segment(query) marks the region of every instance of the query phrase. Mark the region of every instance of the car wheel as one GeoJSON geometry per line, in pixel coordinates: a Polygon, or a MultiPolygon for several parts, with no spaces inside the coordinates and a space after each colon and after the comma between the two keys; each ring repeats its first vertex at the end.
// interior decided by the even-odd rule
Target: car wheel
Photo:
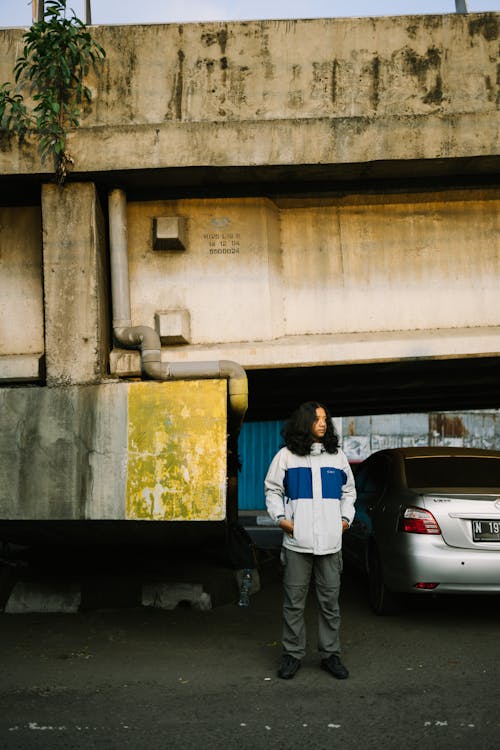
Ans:
{"type": "Polygon", "coordinates": [[[394,593],[388,590],[384,582],[382,567],[379,554],[375,546],[372,546],[369,551],[368,564],[368,582],[369,602],[371,607],[376,614],[381,615],[393,614],[398,611],[399,607],[397,597],[394,593]]]}

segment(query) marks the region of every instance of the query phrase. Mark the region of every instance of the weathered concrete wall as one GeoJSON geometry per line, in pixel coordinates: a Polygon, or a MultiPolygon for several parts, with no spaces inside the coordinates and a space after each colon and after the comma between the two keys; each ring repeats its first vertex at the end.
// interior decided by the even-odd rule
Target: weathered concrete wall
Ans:
{"type": "MultiPolygon", "coordinates": [[[[490,156],[498,153],[497,69],[500,14],[486,14],[327,19],[109,27],[96,27],[92,32],[108,53],[99,77],[91,80],[95,103],[84,115],[80,131],[70,136],[69,145],[78,172],[206,165],[216,166],[334,164],[364,164],[382,161],[490,156]]],[[[0,174],[43,172],[36,149],[28,142],[20,146],[12,138],[0,151],[0,174]]],[[[15,60],[22,50],[22,30],[0,30],[0,80],[11,80],[15,60]]]]}
{"type": "MultiPolygon", "coordinates": [[[[156,312],[183,309],[190,317],[190,343],[181,346],[164,345],[164,360],[203,359],[209,345],[210,357],[233,359],[248,367],[366,361],[408,357],[496,354],[500,351],[498,280],[500,276],[500,191],[476,190],[403,195],[293,198],[276,201],[253,199],[187,200],[128,204],[132,316],[135,322],[154,327],[156,312]],[[178,215],[187,220],[187,238],[185,251],[154,251],[151,226],[156,217],[178,215]]],[[[116,373],[139,373],[139,354],[125,354],[122,361],[115,353],[112,366],[116,373]]]]}
{"type": "Polygon", "coordinates": [[[225,381],[215,380],[201,381],[130,384],[128,391],[128,412],[129,418],[128,441],[127,500],[126,513],[127,519],[176,520],[223,520],[226,516],[226,443],[227,423],[226,408],[227,390],[225,381]]]}
{"type": "Polygon", "coordinates": [[[46,327],[46,372],[48,385],[98,383],[107,371],[107,355],[109,348],[109,325],[106,265],[106,242],[103,218],[95,187],[92,183],[67,184],[63,189],[53,184],[44,185],[42,192],[43,228],[43,261],[46,327]]]}
{"type": "Polygon", "coordinates": [[[499,317],[497,281],[500,277],[500,192],[455,193],[449,191],[442,194],[385,196],[378,199],[341,199],[330,205],[291,208],[281,211],[283,247],[286,333],[290,335],[375,331],[418,330],[485,327],[499,325],[499,317]]]}
{"type": "Polygon", "coordinates": [[[16,520],[224,520],[226,511],[226,381],[215,380],[193,382],[137,383],[45,388],[5,388],[0,390],[0,412],[3,417],[0,437],[0,519],[16,520]]]}
{"type": "Polygon", "coordinates": [[[21,380],[39,377],[40,372],[40,359],[44,350],[43,286],[41,264],[42,246],[41,223],[41,212],[39,206],[16,208],[0,208],[0,378],[8,376],[13,380],[21,380]]]}
{"type": "Polygon", "coordinates": [[[133,322],[154,326],[155,312],[179,308],[189,310],[192,343],[210,344],[217,342],[268,340],[283,332],[282,295],[279,282],[281,271],[281,255],[279,239],[279,212],[276,205],[265,199],[241,199],[187,200],[167,202],[130,203],[128,208],[130,289],[133,322]],[[152,249],[152,222],[155,217],[178,215],[188,219],[187,251],[156,251],[152,249]]]}
{"type": "MultiPolygon", "coordinates": [[[[326,198],[304,184],[303,198],[286,198],[288,174],[297,182],[322,169],[321,191],[329,190],[329,177],[391,175],[414,175],[416,161],[422,168],[432,162],[431,173],[480,173],[486,161],[492,174],[498,155],[498,14],[444,16],[112,27],[97,27],[93,32],[108,54],[99,77],[90,77],[94,99],[68,143],[81,182],[42,186],[41,208],[8,208],[1,213],[2,268],[0,308],[0,374],[3,379],[40,378],[39,359],[45,354],[47,387],[0,390],[0,519],[94,519],[223,520],[226,508],[226,383],[106,383],[109,346],[105,221],[97,195],[104,185],[148,186],[150,178],[158,192],[167,169],[169,196],[175,195],[172,175],[194,174],[197,167],[235,168],[248,196],[267,168],[284,167],[274,201],[257,191],[251,198],[144,200],[135,198],[128,206],[132,323],[154,327],[158,314],[182,309],[189,343],[163,346],[164,361],[230,359],[254,368],[434,357],[499,355],[498,282],[500,275],[499,191],[485,187],[411,194],[326,198]],[[188,220],[186,250],[161,252],[152,248],[152,218],[174,215],[188,220]]],[[[0,174],[2,186],[48,183],[52,165],[41,164],[36,141],[0,134],[0,174]]],[[[9,80],[22,46],[22,30],[0,30],[0,81],[9,80]]],[[[114,351],[111,375],[140,377],[139,352],[114,351]]],[[[209,183],[215,172],[199,170],[209,183]]],[[[15,202],[3,193],[0,204],[15,202]]]]}
{"type": "MultiPolygon", "coordinates": [[[[437,163],[467,157],[471,172],[478,157],[498,158],[497,59],[499,14],[451,15],[366,19],[330,19],[96,28],[92,31],[108,52],[99,77],[90,79],[95,97],[70,145],[80,170],[123,172],[203,165],[237,167],[356,165],[369,165],[433,160],[437,163]]],[[[365,361],[408,357],[461,356],[500,353],[496,290],[499,273],[499,194],[493,190],[450,191],[432,194],[324,199],[271,200],[263,198],[134,202],[129,205],[131,293],[133,323],[154,326],[156,315],[180,308],[189,324],[189,345],[164,347],[164,360],[234,359],[249,367],[365,361]],[[180,253],[151,251],[151,218],[174,214],[188,219],[188,249],[180,253]]],[[[105,231],[94,185],[44,186],[43,205],[47,384],[99,382],[106,373],[108,323],[104,266],[105,231]]],[[[0,174],[40,170],[33,145],[4,137],[0,158],[0,174]]],[[[21,44],[22,30],[0,31],[0,77],[8,78],[21,44]]],[[[113,352],[112,374],[140,375],[138,353],[113,352]]],[[[5,377],[16,377],[8,343],[2,343],[0,362],[5,377]]],[[[18,358],[41,350],[33,332],[18,358]]],[[[10,330],[16,336],[23,318],[10,330]]],[[[40,313],[32,318],[40,331],[40,313]]]]}

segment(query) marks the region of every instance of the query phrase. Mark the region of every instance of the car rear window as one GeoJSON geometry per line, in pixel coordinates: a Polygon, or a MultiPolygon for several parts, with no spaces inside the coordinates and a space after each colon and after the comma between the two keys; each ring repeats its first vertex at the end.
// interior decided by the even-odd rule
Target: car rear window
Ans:
{"type": "Polygon", "coordinates": [[[407,484],[410,487],[500,487],[500,459],[470,456],[454,457],[442,456],[438,457],[413,457],[405,459],[405,468],[407,484]]]}

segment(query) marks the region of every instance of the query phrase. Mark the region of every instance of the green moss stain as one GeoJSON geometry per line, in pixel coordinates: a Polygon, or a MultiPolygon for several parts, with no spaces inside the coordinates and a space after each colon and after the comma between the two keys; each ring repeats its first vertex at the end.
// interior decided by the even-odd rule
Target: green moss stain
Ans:
{"type": "Polygon", "coordinates": [[[227,425],[225,380],[203,380],[199,381],[147,382],[130,384],[128,394],[127,518],[149,520],[221,520],[225,518],[226,495],[226,437],[227,425]]]}

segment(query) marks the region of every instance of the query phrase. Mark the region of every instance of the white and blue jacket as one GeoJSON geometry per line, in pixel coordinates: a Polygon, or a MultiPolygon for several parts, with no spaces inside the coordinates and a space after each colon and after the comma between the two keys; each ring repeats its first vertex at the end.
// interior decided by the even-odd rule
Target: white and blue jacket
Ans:
{"type": "Polygon", "coordinates": [[[341,549],[342,539],[342,517],[351,525],[355,513],[354,506],[356,495],[353,474],[345,455],[340,448],[335,454],[327,453],[321,443],[314,443],[311,448],[311,453],[306,456],[298,456],[285,447],[276,454],[270,465],[265,481],[266,506],[269,514],[275,523],[279,523],[279,519],[283,517],[294,522],[294,530],[293,537],[285,533],[283,537],[283,545],[295,551],[320,555],[334,553],[341,549]]]}

